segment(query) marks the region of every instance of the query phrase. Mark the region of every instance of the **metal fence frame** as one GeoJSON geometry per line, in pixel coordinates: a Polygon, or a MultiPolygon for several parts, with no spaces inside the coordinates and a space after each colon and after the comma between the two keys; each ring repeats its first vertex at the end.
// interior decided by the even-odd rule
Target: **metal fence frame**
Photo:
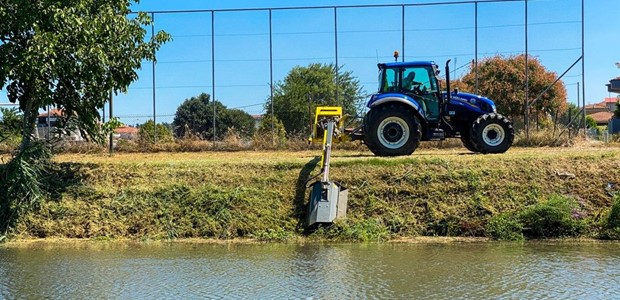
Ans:
{"type": "MultiPolygon", "coordinates": [[[[378,8],[401,7],[401,42],[400,57],[402,61],[406,61],[405,36],[405,9],[411,7],[470,4],[474,6],[474,54],[475,92],[478,93],[478,74],[477,70],[479,59],[478,44],[478,8],[480,4],[495,3],[524,3],[525,59],[525,78],[526,76],[524,107],[524,120],[526,135],[529,140],[529,108],[569,71],[581,61],[581,95],[582,103],[581,112],[583,119],[583,129],[586,134],[585,89],[585,61],[584,0],[581,0],[581,56],[551,85],[542,93],[530,101],[528,65],[529,52],[528,37],[528,0],[464,0],[462,1],[455,1],[397,4],[347,5],[319,6],[306,6],[263,8],[212,9],[188,10],[146,11],[154,21],[157,15],[189,13],[210,13],[211,17],[211,68],[212,72],[211,93],[211,99],[216,100],[216,86],[215,82],[216,76],[215,68],[216,58],[215,48],[216,42],[215,38],[216,14],[226,12],[268,11],[269,31],[269,58],[270,92],[269,99],[273,99],[274,88],[273,67],[273,46],[272,11],[320,9],[328,9],[333,10],[334,24],[334,35],[335,63],[338,68],[338,10],[356,8],[378,8]]],[[[152,119],[157,125],[156,102],[156,62],[152,61],[152,119]]],[[[213,142],[216,143],[216,108],[214,104],[213,108],[214,112],[213,123],[214,129],[213,142]]],[[[113,98],[111,92],[109,104],[109,117],[113,118],[113,98]]],[[[155,24],[151,24],[151,35],[155,35],[155,24]]],[[[270,114],[273,119],[273,100],[270,114]]],[[[336,84],[336,100],[338,101],[338,93],[336,84]]],[[[155,128],[155,140],[157,140],[157,133],[155,128]]],[[[578,108],[580,104],[578,99],[578,108]]]]}

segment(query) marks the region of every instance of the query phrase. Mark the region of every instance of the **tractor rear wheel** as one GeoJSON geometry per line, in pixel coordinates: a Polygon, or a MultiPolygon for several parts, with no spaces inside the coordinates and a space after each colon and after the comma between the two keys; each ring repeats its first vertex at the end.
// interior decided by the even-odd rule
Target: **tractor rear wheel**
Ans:
{"type": "Polygon", "coordinates": [[[471,130],[471,140],[478,151],[482,153],[502,153],[508,150],[512,144],[514,137],[514,132],[513,127],[510,121],[502,115],[494,113],[491,113],[480,116],[473,124],[471,130]]]}
{"type": "Polygon", "coordinates": [[[364,124],[364,142],[375,155],[382,156],[393,156],[410,155],[419,146],[421,133],[420,124],[416,116],[409,109],[397,104],[389,104],[370,110],[366,116],[364,124]]]}

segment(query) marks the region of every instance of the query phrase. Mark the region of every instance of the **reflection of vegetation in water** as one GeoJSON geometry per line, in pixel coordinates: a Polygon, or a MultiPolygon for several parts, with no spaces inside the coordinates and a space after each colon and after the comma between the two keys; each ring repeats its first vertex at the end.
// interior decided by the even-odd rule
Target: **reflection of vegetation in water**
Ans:
{"type": "MultiPolygon", "coordinates": [[[[620,151],[613,149],[565,150],[513,150],[503,155],[465,155],[452,151],[421,151],[412,157],[394,158],[377,158],[358,152],[335,151],[330,177],[350,189],[347,219],[313,233],[307,238],[319,240],[376,241],[415,236],[447,236],[498,237],[501,231],[522,233],[527,237],[588,235],[599,230],[601,217],[607,215],[610,199],[601,182],[620,185],[620,151]],[[540,234],[535,224],[542,216],[553,216],[572,230],[540,234]],[[572,219],[564,219],[568,211],[572,219]],[[572,214],[579,213],[578,221],[572,214]]],[[[317,166],[308,163],[316,156],[316,151],[302,152],[276,152],[121,154],[111,157],[103,155],[60,155],[51,166],[55,171],[46,175],[45,198],[34,211],[21,215],[9,232],[9,237],[22,238],[39,237],[167,239],[196,237],[221,239],[246,238],[281,241],[296,239],[304,234],[298,223],[305,215],[304,206],[308,196],[302,182],[319,171],[317,166]]]]}

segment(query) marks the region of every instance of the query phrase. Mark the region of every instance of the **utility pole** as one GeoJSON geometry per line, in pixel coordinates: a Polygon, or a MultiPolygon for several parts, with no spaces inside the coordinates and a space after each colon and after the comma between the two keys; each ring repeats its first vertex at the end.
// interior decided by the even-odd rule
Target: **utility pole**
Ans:
{"type": "MultiPolygon", "coordinates": [[[[111,120],[113,117],[113,90],[110,90],[109,97],[109,119],[111,120]]],[[[113,154],[113,137],[114,133],[112,132],[111,131],[109,138],[109,153],[112,154],[113,154]]]]}

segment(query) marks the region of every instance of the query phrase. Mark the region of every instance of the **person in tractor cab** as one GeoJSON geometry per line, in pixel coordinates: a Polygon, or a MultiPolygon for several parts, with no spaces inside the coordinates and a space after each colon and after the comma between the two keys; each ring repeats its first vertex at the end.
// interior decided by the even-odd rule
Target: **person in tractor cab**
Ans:
{"type": "Polygon", "coordinates": [[[408,74],[403,80],[403,89],[416,93],[421,94],[421,90],[420,89],[422,84],[419,82],[414,81],[416,73],[412,71],[408,73],[408,74]]]}
{"type": "Polygon", "coordinates": [[[407,76],[403,78],[402,88],[405,93],[412,93],[417,97],[413,97],[419,104],[426,113],[427,111],[426,102],[423,97],[421,97],[426,89],[421,82],[414,81],[416,74],[414,71],[410,71],[407,76]]]}

